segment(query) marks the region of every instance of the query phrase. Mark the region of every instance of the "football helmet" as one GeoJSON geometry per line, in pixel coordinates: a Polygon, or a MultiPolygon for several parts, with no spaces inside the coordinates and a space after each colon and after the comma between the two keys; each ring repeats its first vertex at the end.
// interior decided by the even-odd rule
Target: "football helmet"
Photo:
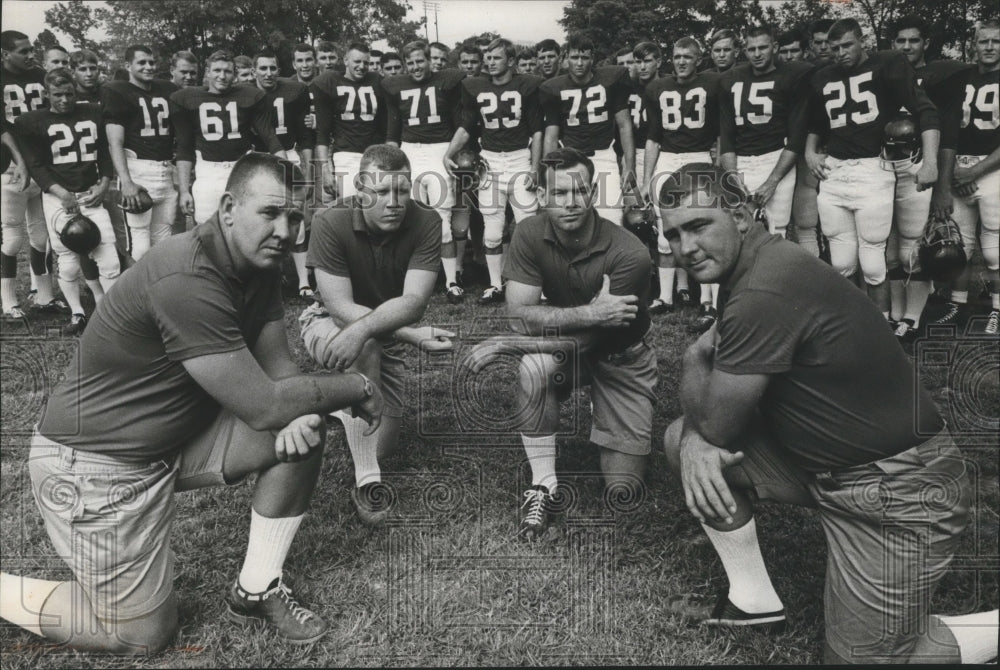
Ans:
{"type": "Polygon", "coordinates": [[[478,189],[482,190],[488,187],[490,182],[488,161],[467,147],[457,152],[452,160],[458,166],[452,170],[460,190],[467,191],[478,189]]]}
{"type": "Polygon", "coordinates": [[[634,235],[652,251],[656,251],[657,245],[658,231],[656,218],[652,206],[632,206],[624,208],[623,217],[623,227],[634,235]]]}
{"type": "Polygon", "coordinates": [[[880,165],[884,170],[899,172],[905,171],[921,160],[922,156],[922,149],[920,133],[916,123],[911,117],[903,117],[892,120],[885,125],[883,143],[880,158],[880,165]]]}
{"type": "Polygon", "coordinates": [[[126,212],[134,214],[143,213],[151,209],[153,205],[153,201],[147,190],[141,187],[140,186],[137,197],[139,201],[139,207],[135,208],[129,208],[124,205],[119,194],[119,201],[118,206],[126,212]]]}
{"type": "Polygon", "coordinates": [[[967,258],[958,224],[951,218],[940,219],[932,216],[919,243],[918,254],[921,269],[932,279],[939,282],[951,282],[961,275],[967,264],[967,258]]]}
{"type": "Polygon", "coordinates": [[[71,251],[80,254],[89,254],[101,243],[101,233],[96,223],[91,219],[80,212],[71,217],[59,234],[59,238],[63,245],[71,251]]]}

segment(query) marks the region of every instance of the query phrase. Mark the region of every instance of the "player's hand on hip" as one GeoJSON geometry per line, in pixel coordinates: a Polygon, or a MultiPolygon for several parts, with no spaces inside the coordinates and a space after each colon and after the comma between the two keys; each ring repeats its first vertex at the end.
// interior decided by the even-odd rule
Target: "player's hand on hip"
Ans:
{"type": "MultiPolygon", "coordinates": [[[[372,396],[366,398],[360,403],[351,406],[350,411],[352,417],[356,418],[360,418],[367,422],[369,426],[363,433],[366,437],[375,433],[381,424],[384,407],[384,398],[380,387],[376,384],[374,387],[374,392],[372,396]]],[[[351,377],[356,377],[356,375],[351,375],[351,377]]]]}
{"type": "Polygon", "coordinates": [[[929,163],[929,161],[924,161],[914,177],[914,180],[917,186],[917,191],[923,191],[934,186],[938,177],[938,173],[937,166],[929,163]]]}
{"type": "Polygon", "coordinates": [[[325,440],[326,430],[325,422],[319,414],[311,414],[296,418],[278,433],[275,440],[275,453],[279,462],[292,462],[303,460],[308,457],[311,451],[322,446],[325,440]]]}
{"type": "Polygon", "coordinates": [[[595,319],[599,325],[610,327],[621,327],[629,325],[636,317],[638,310],[638,297],[634,295],[628,295],[620,296],[611,294],[610,289],[611,283],[609,275],[604,275],[602,286],[599,292],[590,303],[590,308],[595,319]]]}
{"type": "Polygon", "coordinates": [[[455,176],[454,170],[458,168],[457,163],[453,160],[449,156],[445,155],[442,162],[447,174],[453,177],[455,176]]]}
{"type": "Polygon", "coordinates": [[[12,170],[10,184],[12,188],[18,192],[22,192],[28,188],[30,181],[28,170],[23,164],[15,163],[12,170]]]}
{"type": "Polygon", "coordinates": [[[339,371],[347,370],[356,361],[369,337],[356,322],[347,326],[328,342],[325,348],[323,364],[326,368],[339,371]]]}
{"type": "Polygon", "coordinates": [[[761,207],[765,206],[773,196],[777,186],[777,183],[770,180],[766,180],[752,193],[752,198],[757,205],[761,207]]]}
{"type": "Polygon", "coordinates": [[[78,196],[78,201],[81,207],[95,207],[101,203],[105,190],[107,190],[95,185],[93,188],[78,196]]]}
{"type": "Polygon", "coordinates": [[[964,167],[956,167],[952,179],[952,185],[955,191],[960,195],[969,195],[977,190],[975,181],[977,177],[975,173],[970,168],[964,167]]]}
{"type": "Polygon", "coordinates": [[[807,151],[805,154],[806,163],[811,173],[818,179],[822,181],[827,179],[829,171],[829,167],[827,164],[827,155],[825,154],[811,152],[807,151]]]}
{"type": "Polygon", "coordinates": [[[441,351],[449,351],[453,349],[453,344],[450,338],[456,337],[455,333],[444,329],[432,326],[414,327],[414,332],[416,343],[422,351],[434,352],[441,351]]]}
{"type": "Polygon", "coordinates": [[[186,191],[179,193],[178,206],[184,214],[193,216],[195,212],[194,201],[192,194],[186,191]]]}
{"type": "Polygon", "coordinates": [[[61,203],[64,209],[68,214],[73,215],[79,212],[79,202],[75,194],[68,191],[66,191],[58,196],[61,203]]]}
{"type": "Polygon", "coordinates": [[[711,444],[695,431],[689,430],[683,435],[680,452],[681,474],[686,506],[700,522],[705,523],[709,519],[732,524],[732,516],[736,511],[737,507],[728,484],[722,473],[723,469],[742,461],[744,456],[742,452],[731,452],[711,444]]]}

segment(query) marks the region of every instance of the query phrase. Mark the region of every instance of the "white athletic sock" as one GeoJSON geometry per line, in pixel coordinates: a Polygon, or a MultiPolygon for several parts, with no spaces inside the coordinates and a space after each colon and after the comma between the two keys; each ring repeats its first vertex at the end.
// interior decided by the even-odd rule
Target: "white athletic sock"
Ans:
{"type": "Polygon", "coordinates": [[[711,300],[713,308],[717,308],[719,290],[720,286],[719,284],[710,284],[706,286],[709,291],[711,296],[711,300]]]}
{"type": "Polygon", "coordinates": [[[675,268],[676,272],[677,284],[677,291],[690,288],[689,283],[689,279],[686,271],[682,269],[675,268]]]}
{"type": "Polygon", "coordinates": [[[545,486],[550,493],[554,493],[558,482],[555,470],[556,452],[556,435],[551,435],[536,437],[531,437],[521,434],[522,441],[532,472],[532,485],[538,485],[545,486]]]}
{"type": "Polygon", "coordinates": [[[309,286],[308,273],[306,264],[307,252],[293,252],[292,256],[298,278],[299,288],[307,287],[309,286]]]}
{"type": "Polygon", "coordinates": [[[35,304],[44,305],[52,301],[54,297],[52,285],[51,275],[47,274],[41,275],[35,275],[32,273],[34,280],[33,287],[37,292],[35,296],[35,304]]]}
{"type": "MultiPolygon", "coordinates": [[[[70,308],[71,313],[76,314],[84,314],[85,312],[81,301],[79,284],[75,281],[72,282],[59,279],[60,288],[66,301],[70,308]]],[[[95,293],[95,301],[97,296],[95,293]]]]}
{"type": "Polygon", "coordinates": [[[497,254],[493,253],[486,253],[485,257],[490,279],[491,286],[502,287],[502,274],[504,257],[502,253],[497,254]]]}
{"type": "Polygon", "coordinates": [[[668,304],[673,304],[673,286],[676,273],[676,268],[669,268],[659,267],[658,272],[660,287],[660,292],[659,299],[668,304]]]}
{"type": "Polygon", "coordinates": [[[905,311],[903,318],[912,320],[915,328],[920,326],[920,318],[932,290],[932,285],[930,281],[923,281],[912,280],[905,286],[905,311]]]}
{"type": "Polygon", "coordinates": [[[755,519],[751,518],[749,522],[740,528],[730,531],[720,531],[701,524],[721,560],[730,583],[728,596],[733,605],[748,613],[761,613],[777,611],[783,608],[781,601],[774,589],[763,561],[757,538],[755,519]]]}
{"type": "Polygon", "coordinates": [[[1000,293],[992,293],[991,296],[992,308],[995,310],[1000,310],[1000,293]]]}
{"type": "Polygon", "coordinates": [[[890,313],[892,320],[897,321],[901,320],[905,316],[907,305],[907,295],[908,293],[906,283],[902,280],[889,280],[890,290],[890,304],[891,308],[890,313]]]}
{"type": "Polygon", "coordinates": [[[16,294],[16,278],[0,278],[0,302],[4,311],[9,310],[18,305],[16,294]]]}
{"type": "Polygon", "coordinates": [[[450,258],[442,257],[441,260],[444,270],[446,278],[446,288],[451,284],[456,282],[457,262],[455,258],[450,258]]]}
{"type": "Polygon", "coordinates": [[[957,304],[966,304],[968,301],[968,291],[963,291],[951,290],[951,301],[957,304]]]}
{"type": "Polygon", "coordinates": [[[338,411],[333,413],[344,425],[346,438],[354,465],[356,486],[360,487],[364,485],[381,481],[380,467],[378,461],[378,430],[375,434],[368,436],[363,435],[369,426],[363,419],[352,417],[348,411],[338,411]]]}
{"type": "Polygon", "coordinates": [[[252,509],[247,551],[245,560],[238,580],[241,587],[251,593],[260,593],[266,590],[273,580],[281,576],[283,564],[295,535],[305,515],[292,517],[270,518],[262,516],[252,509]]]}
{"type": "Polygon", "coordinates": [[[464,267],[464,256],[468,239],[463,239],[461,240],[455,240],[456,256],[456,269],[458,272],[462,272],[464,267]]]}
{"type": "Polygon", "coordinates": [[[959,646],[962,664],[982,664],[996,658],[998,654],[998,631],[1000,631],[1000,618],[998,618],[998,609],[989,611],[957,616],[938,616],[939,620],[946,625],[954,636],[959,646]]]}
{"type": "Polygon", "coordinates": [[[0,573],[0,618],[16,625],[37,635],[43,635],[41,621],[43,605],[55,589],[64,582],[35,579],[6,573],[0,573]]]}

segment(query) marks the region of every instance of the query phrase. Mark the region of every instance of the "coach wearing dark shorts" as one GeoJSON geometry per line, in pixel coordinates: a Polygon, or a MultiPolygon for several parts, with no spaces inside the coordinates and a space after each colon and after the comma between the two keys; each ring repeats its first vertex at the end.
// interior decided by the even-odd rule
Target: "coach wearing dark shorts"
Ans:
{"type": "Polygon", "coordinates": [[[542,213],[518,223],[505,260],[506,298],[509,316],[526,337],[517,339],[502,335],[479,344],[465,364],[478,371],[502,354],[520,357],[520,386],[517,407],[522,408],[520,433],[532,472],[532,487],[523,493],[519,535],[528,540],[546,533],[556,487],[556,434],[560,421],[560,402],[579,386],[590,385],[592,405],[591,441],[600,447],[601,468],[609,494],[632,498],[642,484],[647,458],[651,450],[651,425],[657,373],[656,355],[645,339],[651,321],[646,310],[651,262],[647,248],[631,232],[601,217],[591,205],[595,192],[593,163],[574,149],[558,149],[543,157],[546,167],[540,176],[542,213]],[[543,292],[549,304],[540,304],[543,292]]]}
{"type": "Polygon", "coordinates": [[[228,594],[228,617],[236,621],[268,624],[289,641],[303,643],[318,639],[328,627],[318,616],[300,605],[282,578],[283,562],[310,500],[319,473],[325,429],[321,414],[352,405],[377,426],[382,397],[363,374],[302,375],[290,354],[285,333],[279,269],[301,222],[302,176],[289,162],[264,154],[248,154],[235,164],[218,212],[204,225],[155,246],[98,306],[64,381],[54,388],[34,435],[29,463],[33,494],[57,553],[70,565],[76,581],[56,582],[2,574],[0,615],[11,622],[76,649],[148,654],[164,648],[177,630],[178,597],[173,588],[174,557],[169,541],[176,508],[174,492],[236,483],[256,472],[248,548],[244,565],[228,594]]]}
{"type": "Polygon", "coordinates": [[[702,282],[721,282],[719,323],[691,346],[684,356],[681,395],[684,416],[669,427],[663,440],[669,464],[682,479],[687,506],[703,525],[727,572],[731,589],[705,608],[679,598],[672,608],[711,625],[783,628],[786,615],[761,559],[753,516],[754,501],[770,500],[818,508],[828,548],[825,594],[825,661],[835,663],[984,661],[997,654],[997,611],[954,617],[933,617],[928,610],[932,594],[954,555],[957,539],[968,522],[970,486],[963,459],[928,393],[915,382],[913,368],[878,311],[864,294],[811,254],[757,226],[735,179],[710,164],[689,164],[665,183],[659,196],[665,235],[678,262],[702,282]]]}

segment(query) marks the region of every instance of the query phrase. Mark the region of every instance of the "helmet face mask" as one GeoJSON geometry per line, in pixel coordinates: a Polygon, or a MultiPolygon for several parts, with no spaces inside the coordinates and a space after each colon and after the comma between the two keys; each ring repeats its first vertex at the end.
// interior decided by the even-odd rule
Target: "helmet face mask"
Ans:
{"type": "Polygon", "coordinates": [[[934,281],[945,282],[953,281],[961,275],[967,265],[967,257],[959,228],[956,222],[951,218],[939,219],[932,217],[919,244],[918,255],[921,269],[934,281]]]}
{"type": "Polygon", "coordinates": [[[885,170],[897,172],[905,172],[922,160],[922,147],[920,135],[914,121],[908,117],[903,118],[895,119],[886,124],[882,149],[880,156],[880,166],[885,170]]]}

